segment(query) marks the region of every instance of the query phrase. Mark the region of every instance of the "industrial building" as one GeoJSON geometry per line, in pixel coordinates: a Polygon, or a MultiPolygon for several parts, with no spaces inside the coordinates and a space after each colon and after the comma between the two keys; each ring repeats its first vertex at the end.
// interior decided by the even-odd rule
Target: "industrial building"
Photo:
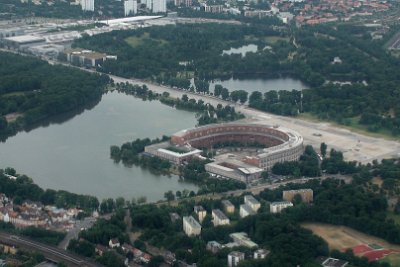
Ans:
{"type": "Polygon", "coordinates": [[[7,37],[3,39],[3,42],[7,49],[14,50],[23,51],[27,51],[27,49],[33,46],[37,45],[41,45],[46,43],[46,39],[45,38],[31,35],[20,35],[22,36],[7,37]]]}
{"type": "Polygon", "coordinates": [[[95,67],[103,64],[104,61],[111,59],[116,59],[116,57],[108,56],[107,55],[107,54],[95,52],[95,51],[77,48],[73,49],[66,49],[63,53],[66,57],[67,61],[73,63],[71,64],[86,66],[91,67],[95,67]]]}

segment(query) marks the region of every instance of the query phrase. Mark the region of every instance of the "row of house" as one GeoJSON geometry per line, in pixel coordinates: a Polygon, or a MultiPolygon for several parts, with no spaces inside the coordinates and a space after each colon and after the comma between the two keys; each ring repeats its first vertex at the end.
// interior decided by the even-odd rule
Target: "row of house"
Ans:
{"type": "Polygon", "coordinates": [[[75,217],[82,211],[77,208],[65,210],[50,205],[46,206],[39,202],[27,201],[23,202],[22,205],[16,205],[8,198],[4,194],[0,194],[0,221],[12,224],[19,228],[23,228],[32,226],[36,227],[49,228],[57,230],[64,230],[72,228],[75,223],[75,217]]]}

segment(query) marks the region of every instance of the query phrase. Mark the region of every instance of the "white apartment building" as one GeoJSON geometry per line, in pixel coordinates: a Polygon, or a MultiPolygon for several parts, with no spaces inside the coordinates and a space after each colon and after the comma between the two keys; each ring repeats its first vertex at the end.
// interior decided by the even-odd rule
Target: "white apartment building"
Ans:
{"type": "Polygon", "coordinates": [[[151,9],[153,13],[165,13],[167,10],[166,0],[152,0],[152,4],[151,9]]]}
{"type": "Polygon", "coordinates": [[[238,265],[240,261],[244,260],[245,256],[246,255],[242,252],[234,251],[228,254],[228,266],[230,267],[234,267],[238,265]]]}
{"type": "Polygon", "coordinates": [[[259,211],[258,210],[261,206],[260,202],[259,202],[251,195],[247,195],[245,196],[244,197],[244,203],[250,207],[251,207],[251,209],[255,212],[259,211]]]}
{"type": "Polygon", "coordinates": [[[125,0],[124,3],[124,15],[127,16],[132,15],[137,13],[137,1],[135,0],[125,0]]]}
{"type": "Polygon", "coordinates": [[[217,209],[213,209],[212,211],[212,215],[213,221],[214,226],[223,225],[228,225],[230,224],[230,220],[229,219],[221,210],[217,209]]]}
{"type": "Polygon", "coordinates": [[[222,204],[225,212],[228,213],[234,213],[235,209],[235,206],[228,200],[222,200],[222,204]]]}
{"type": "Polygon", "coordinates": [[[184,216],[183,219],[183,229],[185,233],[189,236],[195,236],[200,235],[201,231],[201,225],[191,216],[184,216]]]}
{"type": "Polygon", "coordinates": [[[241,218],[247,217],[247,216],[256,214],[256,213],[251,207],[246,204],[241,204],[243,205],[240,205],[239,213],[241,218]]]}
{"type": "Polygon", "coordinates": [[[288,207],[292,207],[294,205],[291,202],[287,201],[282,201],[280,202],[272,202],[270,205],[270,213],[279,213],[284,209],[288,207]]]}
{"type": "Polygon", "coordinates": [[[94,11],[94,0],[81,0],[81,6],[83,11],[94,11]]]}
{"type": "Polygon", "coordinates": [[[201,206],[194,206],[194,211],[198,217],[198,218],[200,222],[201,224],[202,222],[206,216],[207,215],[207,211],[201,206]]]}

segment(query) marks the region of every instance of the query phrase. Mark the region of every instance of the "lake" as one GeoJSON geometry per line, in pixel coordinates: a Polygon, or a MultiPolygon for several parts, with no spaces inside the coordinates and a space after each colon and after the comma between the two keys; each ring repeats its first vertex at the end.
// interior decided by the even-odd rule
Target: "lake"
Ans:
{"type": "Polygon", "coordinates": [[[258,46],[254,44],[248,44],[250,45],[245,45],[238,48],[231,48],[228,50],[223,50],[222,55],[240,54],[241,54],[243,58],[248,52],[250,52],[254,53],[258,51],[258,46]]]}
{"type": "Polygon", "coordinates": [[[155,101],[145,101],[117,92],[110,92],[102,96],[102,101],[94,107],[60,124],[52,124],[46,127],[39,127],[29,132],[21,132],[10,138],[4,143],[0,143],[0,168],[13,167],[21,174],[25,174],[33,178],[35,183],[44,188],[61,189],[76,193],[95,195],[100,199],[111,197],[115,198],[121,196],[129,200],[134,197],[146,196],[148,201],[154,201],[163,199],[164,192],[170,190],[174,191],[186,189],[197,191],[197,186],[180,181],[176,175],[166,176],[152,174],[147,170],[135,166],[126,168],[122,163],[116,165],[109,157],[110,145],[119,145],[137,138],[154,138],[169,135],[182,129],[192,127],[196,124],[195,113],[174,109],[155,101]]]}
{"type": "Polygon", "coordinates": [[[296,90],[300,90],[308,88],[306,85],[299,80],[288,77],[280,78],[274,78],[270,79],[266,78],[253,78],[235,79],[233,77],[227,80],[215,80],[210,83],[210,92],[214,92],[214,88],[216,84],[220,84],[231,92],[235,90],[245,90],[250,94],[254,91],[259,91],[263,93],[268,91],[275,90],[279,91],[282,90],[286,90],[290,91],[294,89],[296,90]]]}

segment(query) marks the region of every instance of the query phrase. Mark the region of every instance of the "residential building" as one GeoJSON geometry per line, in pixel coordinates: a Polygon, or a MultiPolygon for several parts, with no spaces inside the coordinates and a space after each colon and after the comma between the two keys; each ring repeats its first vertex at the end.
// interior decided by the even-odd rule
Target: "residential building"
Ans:
{"type": "Polygon", "coordinates": [[[226,213],[234,213],[235,209],[235,206],[228,200],[222,200],[222,204],[223,208],[226,213]]]}
{"type": "Polygon", "coordinates": [[[165,13],[167,11],[166,0],[152,0],[152,12],[155,13],[165,13]]]}
{"type": "Polygon", "coordinates": [[[115,239],[110,239],[109,242],[109,247],[112,248],[120,247],[120,243],[118,239],[114,238],[115,239]]]}
{"type": "Polygon", "coordinates": [[[210,251],[215,254],[216,253],[222,248],[222,245],[216,241],[209,241],[207,244],[206,249],[210,251]]]}
{"type": "Polygon", "coordinates": [[[94,0],[81,0],[81,4],[83,12],[84,11],[92,11],[93,13],[94,9],[94,0]]]}
{"type": "Polygon", "coordinates": [[[239,213],[241,218],[247,217],[247,216],[251,215],[255,215],[256,213],[251,207],[246,204],[242,204],[241,206],[240,204],[240,208],[239,213]]]}
{"type": "Polygon", "coordinates": [[[223,5],[205,5],[204,8],[205,12],[212,13],[222,13],[223,11],[223,5]]]}
{"type": "Polygon", "coordinates": [[[264,259],[269,255],[270,251],[268,250],[263,249],[259,249],[255,251],[254,254],[254,259],[264,259]]]}
{"type": "Polygon", "coordinates": [[[200,235],[201,231],[201,225],[191,216],[184,216],[183,219],[183,229],[185,233],[189,236],[195,236],[200,235]]]}
{"type": "Polygon", "coordinates": [[[234,242],[238,244],[238,246],[244,246],[250,248],[255,248],[259,246],[251,240],[247,235],[246,233],[242,232],[236,232],[238,233],[234,233],[230,234],[230,236],[233,240],[234,242]]]}
{"type": "Polygon", "coordinates": [[[230,224],[230,220],[229,219],[221,210],[217,209],[213,209],[212,211],[212,215],[213,221],[214,226],[224,225],[228,225],[230,224]]]}
{"type": "Polygon", "coordinates": [[[311,189],[301,189],[297,190],[291,190],[283,191],[283,200],[291,202],[293,202],[293,200],[296,195],[300,195],[302,199],[302,202],[306,203],[310,203],[313,202],[313,190],[311,189]]]}
{"type": "Polygon", "coordinates": [[[193,1],[191,0],[174,0],[174,2],[175,6],[179,7],[180,6],[191,7],[193,5],[193,1]]]}
{"type": "Polygon", "coordinates": [[[133,15],[137,13],[137,1],[135,0],[125,0],[124,3],[124,15],[126,16],[133,15]]]}
{"type": "Polygon", "coordinates": [[[287,201],[282,201],[280,202],[272,202],[270,205],[270,213],[279,213],[284,209],[288,207],[292,207],[294,205],[291,202],[287,201]]]}
{"type": "Polygon", "coordinates": [[[251,195],[247,195],[245,196],[244,197],[244,203],[250,207],[251,207],[251,209],[255,212],[259,211],[258,210],[261,206],[260,202],[259,202],[251,195]]]}
{"type": "Polygon", "coordinates": [[[202,223],[202,222],[206,216],[207,215],[207,211],[201,206],[194,206],[194,211],[198,217],[199,222],[202,223]]]}
{"type": "Polygon", "coordinates": [[[106,252],[109,250],[104,246],[99,244],[97,244],[95,248],[95,253],[99,255],[100,256],[101,256],[106,252]]]}
{"type": "Polygon", "coordinates": [[[233,251],[232,252],[228,254],[228,267],[234,267],[238,265],[240,261],[244,260],[245,256],[245,254],[243,252],[233,251]]]}

